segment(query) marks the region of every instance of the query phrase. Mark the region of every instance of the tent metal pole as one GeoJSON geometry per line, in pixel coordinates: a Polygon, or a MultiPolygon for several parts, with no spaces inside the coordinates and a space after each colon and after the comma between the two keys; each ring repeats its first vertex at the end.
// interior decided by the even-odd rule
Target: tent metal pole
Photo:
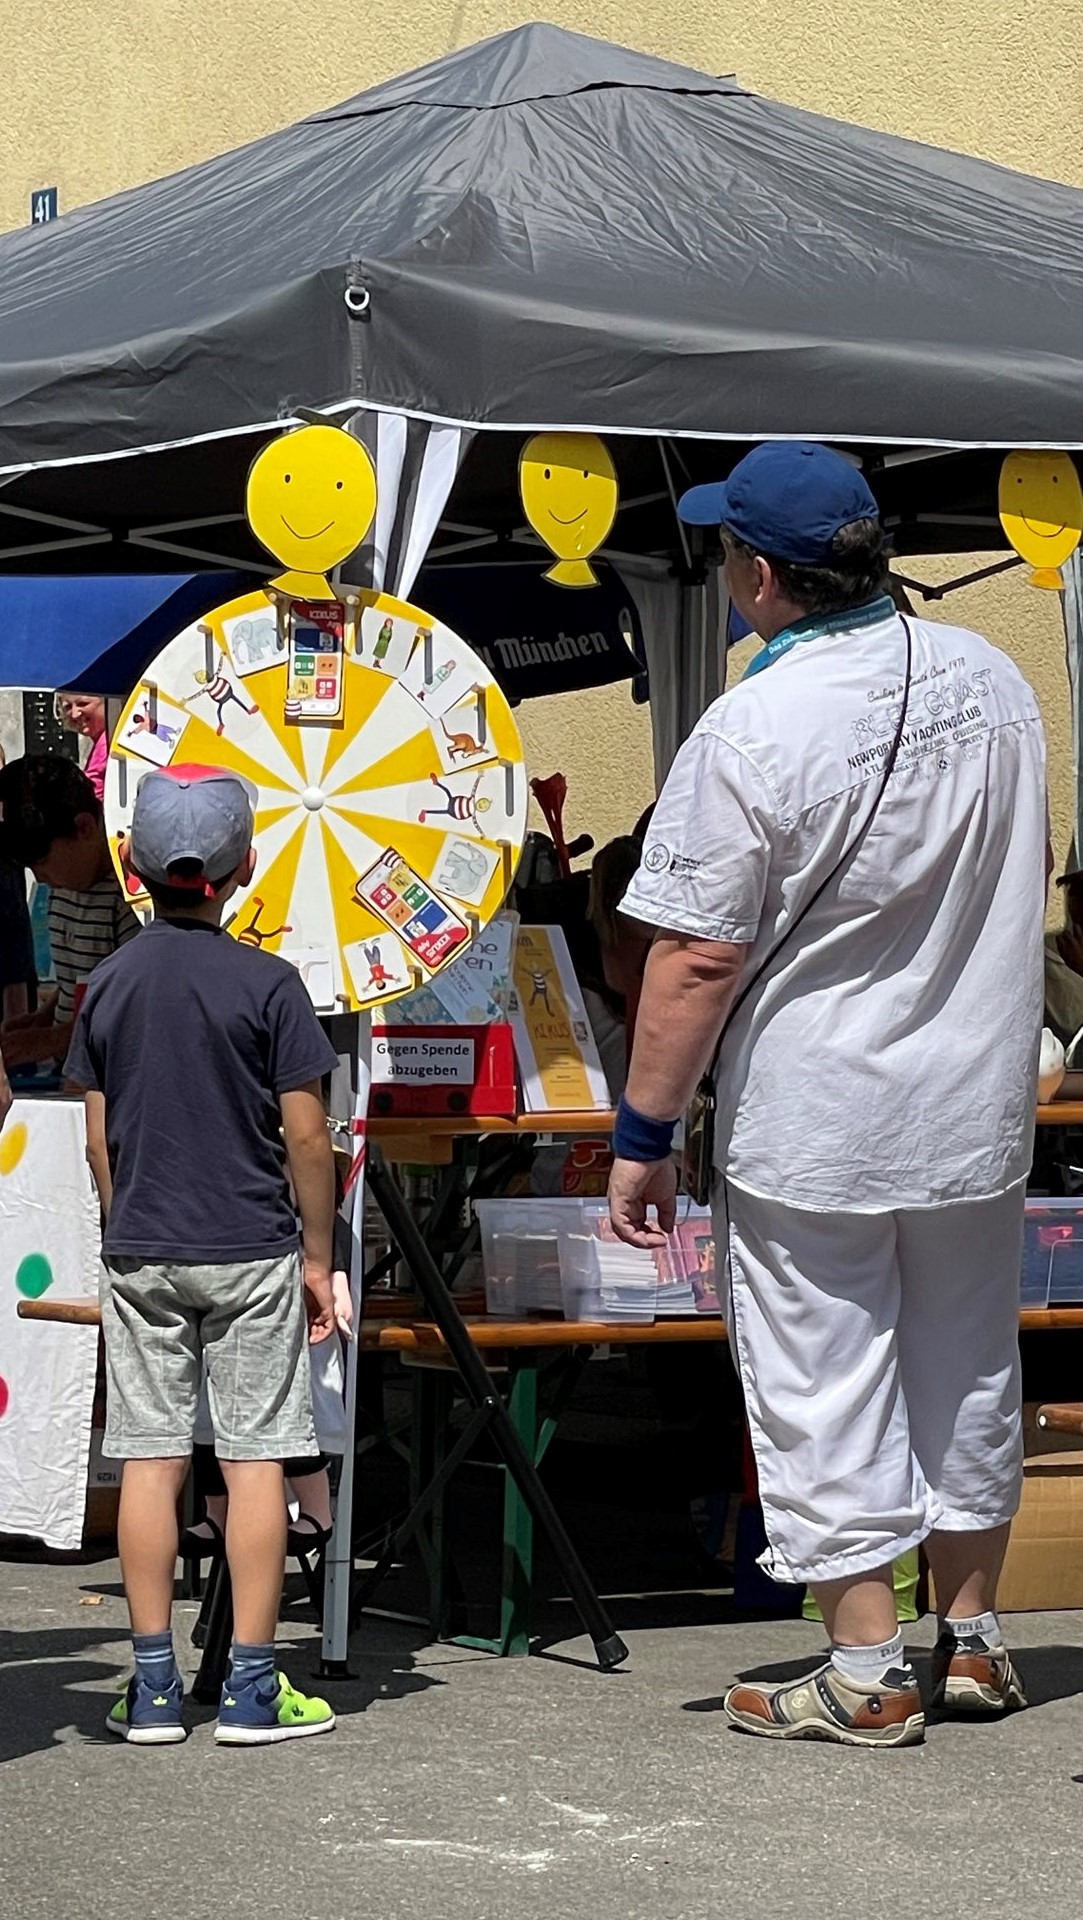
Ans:
{"type": "Polygon", "coordinates": [[[674,520],[680,540],[686,566],[691,573],[694,565],[690,544],[684,524],[679,517],[678,508],[678,493],[673,479],[668,451],[663,436],[658,436],[657,443],[666,481],[668,493],[673,507],[674,520]]]}
{"type": "MultiPolygon", "coordinates": [[[[349,1677],[348,1652],[350,1601],[353,1578],[353,1516],[356,1458],[356,1420],[358,1353],[361,1323],[364,1241],[365,1172],[363,1159],[351,1191],[350,1229],[351,1233],[350,1289],[353,1306],[354,1337],[346,1349],[345,1405],[345,1445],[335,1506],[333,1527],[325,1564],[325,1588],[319,1677],[327,1679],[349,1677]]],[[[355,1156],[363,1155],[370,1094],[372,1029],[370,1013],[363,1012],[357,1016],[351,1071],[353,1087],[353,1135],[355,1156]]]]}

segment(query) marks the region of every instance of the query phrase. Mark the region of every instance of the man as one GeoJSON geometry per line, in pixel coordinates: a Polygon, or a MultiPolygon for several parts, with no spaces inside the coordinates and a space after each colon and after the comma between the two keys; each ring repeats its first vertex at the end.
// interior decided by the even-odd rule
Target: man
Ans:
{"type": "Polygon", "coordinates": [[[86,981],[97,964],[140,931],[139,921],[127,904],[112,865],[101,804],[87,776],[65,756],[24,756],[0,771],[0,857],[19,867],[29,867],[38,881],[50,886],[49,934],[57,987],[55,998],[45,999],[39,1012],[8,1024],[3,1033],[3,1052],[8,1069],[37,1063],[64,1062],[72,1034],[77,988],[86,981]]]}
{"type": "Polygon", "coordinates": [[[722,484],[694,489],[680,503],[686,521],[720,524],[731,600],[766,644],[743,682],[711,707],[676,757],[623,909],[658,928],[647,966],[626,1093],[617,1120],[610,1202],[616,1233],[634,1245],[653,1245],[674,1219],[673,1126],[703,1072],[743,981],[753,983],[722,1043],[717,1078],[715,1226],[729,1248],[729,1333],[745,1391],[769,1546],[764,1562],[775,1577],[812,1586],[833,1642],[829,1665],[796,1685],[740,1685],[727,1696],[730,1718],[749,1733],[874,1745],[913,1744],[925,1734],[921,1699],[898,1632],[891,1563],[925,1540],[936,1585],[940,1632],[934,1663],[934,1701],[956,1711],[1006,1711],[1026,1704],[995,1617],[996,1586],[1022,1481],[1017,1324],[1024,1185],[1031,1154],[1041,1008],[1045,761],[1037,702],[1014,666],[977,634],[900,618],[887,594],[883,539],[874,496],[853,466],[822,446],[793,442],[756,448],[722,484]],[[912,681],[895,766],[870,824],[903,706],[909,635],[912,681]]]}

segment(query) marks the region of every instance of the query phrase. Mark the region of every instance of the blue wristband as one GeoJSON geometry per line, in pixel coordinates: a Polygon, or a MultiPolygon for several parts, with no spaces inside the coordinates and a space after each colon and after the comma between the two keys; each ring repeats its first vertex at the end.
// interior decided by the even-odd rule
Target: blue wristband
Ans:
{"type": "Polygon", "coordinates": [[[646,1163],[663,1160],[669,1155],[677,1122],[660,1120],[644,1115],[637,1110],[622,1096],[618,1105],[612,1139],[612,1150],[615,1157],[646,1163]]]}

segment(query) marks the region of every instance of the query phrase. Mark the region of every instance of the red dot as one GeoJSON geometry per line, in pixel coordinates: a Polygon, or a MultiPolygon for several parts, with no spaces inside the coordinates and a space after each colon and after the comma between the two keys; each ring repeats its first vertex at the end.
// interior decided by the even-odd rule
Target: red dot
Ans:
{"type": "Polygon", "coordinates": [[[8,1408],[10,1395],[8,1386],[6,1381],[0,1375],[0,1418],[3,1418],[8,1408]]]}

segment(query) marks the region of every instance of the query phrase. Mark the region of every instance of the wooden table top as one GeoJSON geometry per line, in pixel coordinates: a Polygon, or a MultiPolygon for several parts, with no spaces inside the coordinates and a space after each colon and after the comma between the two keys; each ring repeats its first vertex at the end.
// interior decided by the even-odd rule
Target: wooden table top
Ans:
{"type": "MultiPolygon", "coordinates": [[[[37,1300],[23,1300],[17,1303],[17,1316],[23,1319],[53,1323],[99,1326],[101,1317],[98,1300],[91,1295],[76,1299],[44,1298],[37,1300]]],[[[380,1328],[390,1320],[411,1322],[423,1315],[423,1304],[415,1295],[376,1292],[365,1301],[362,1325],[366,1335],[370,1330],[373,1343],[380,1328]]],[[[482,1316],[484,1309],[484,1295],[479,1290],[454,1297],[461,1313],[482,1316]]]]}
{"type": "MultiPolygon", "coordinates": [[[[485,1352],[567,1347],[581,1345],[623,1345],[717,1342],[726,1340],[725,1326],[719,1317],[664,1319],[645,1324],[564,1321],[559,1319],[509,1320],[482,1316],[466,1318],[466,1327],[475,1346],[485,1352]]],[[[418,1319],[403,1323],[394,1322],[362,1326],[362,1346],[405,1355],[435,1354],[447,1351],[443,1338],[435,1323],[418,1319]]]]}

